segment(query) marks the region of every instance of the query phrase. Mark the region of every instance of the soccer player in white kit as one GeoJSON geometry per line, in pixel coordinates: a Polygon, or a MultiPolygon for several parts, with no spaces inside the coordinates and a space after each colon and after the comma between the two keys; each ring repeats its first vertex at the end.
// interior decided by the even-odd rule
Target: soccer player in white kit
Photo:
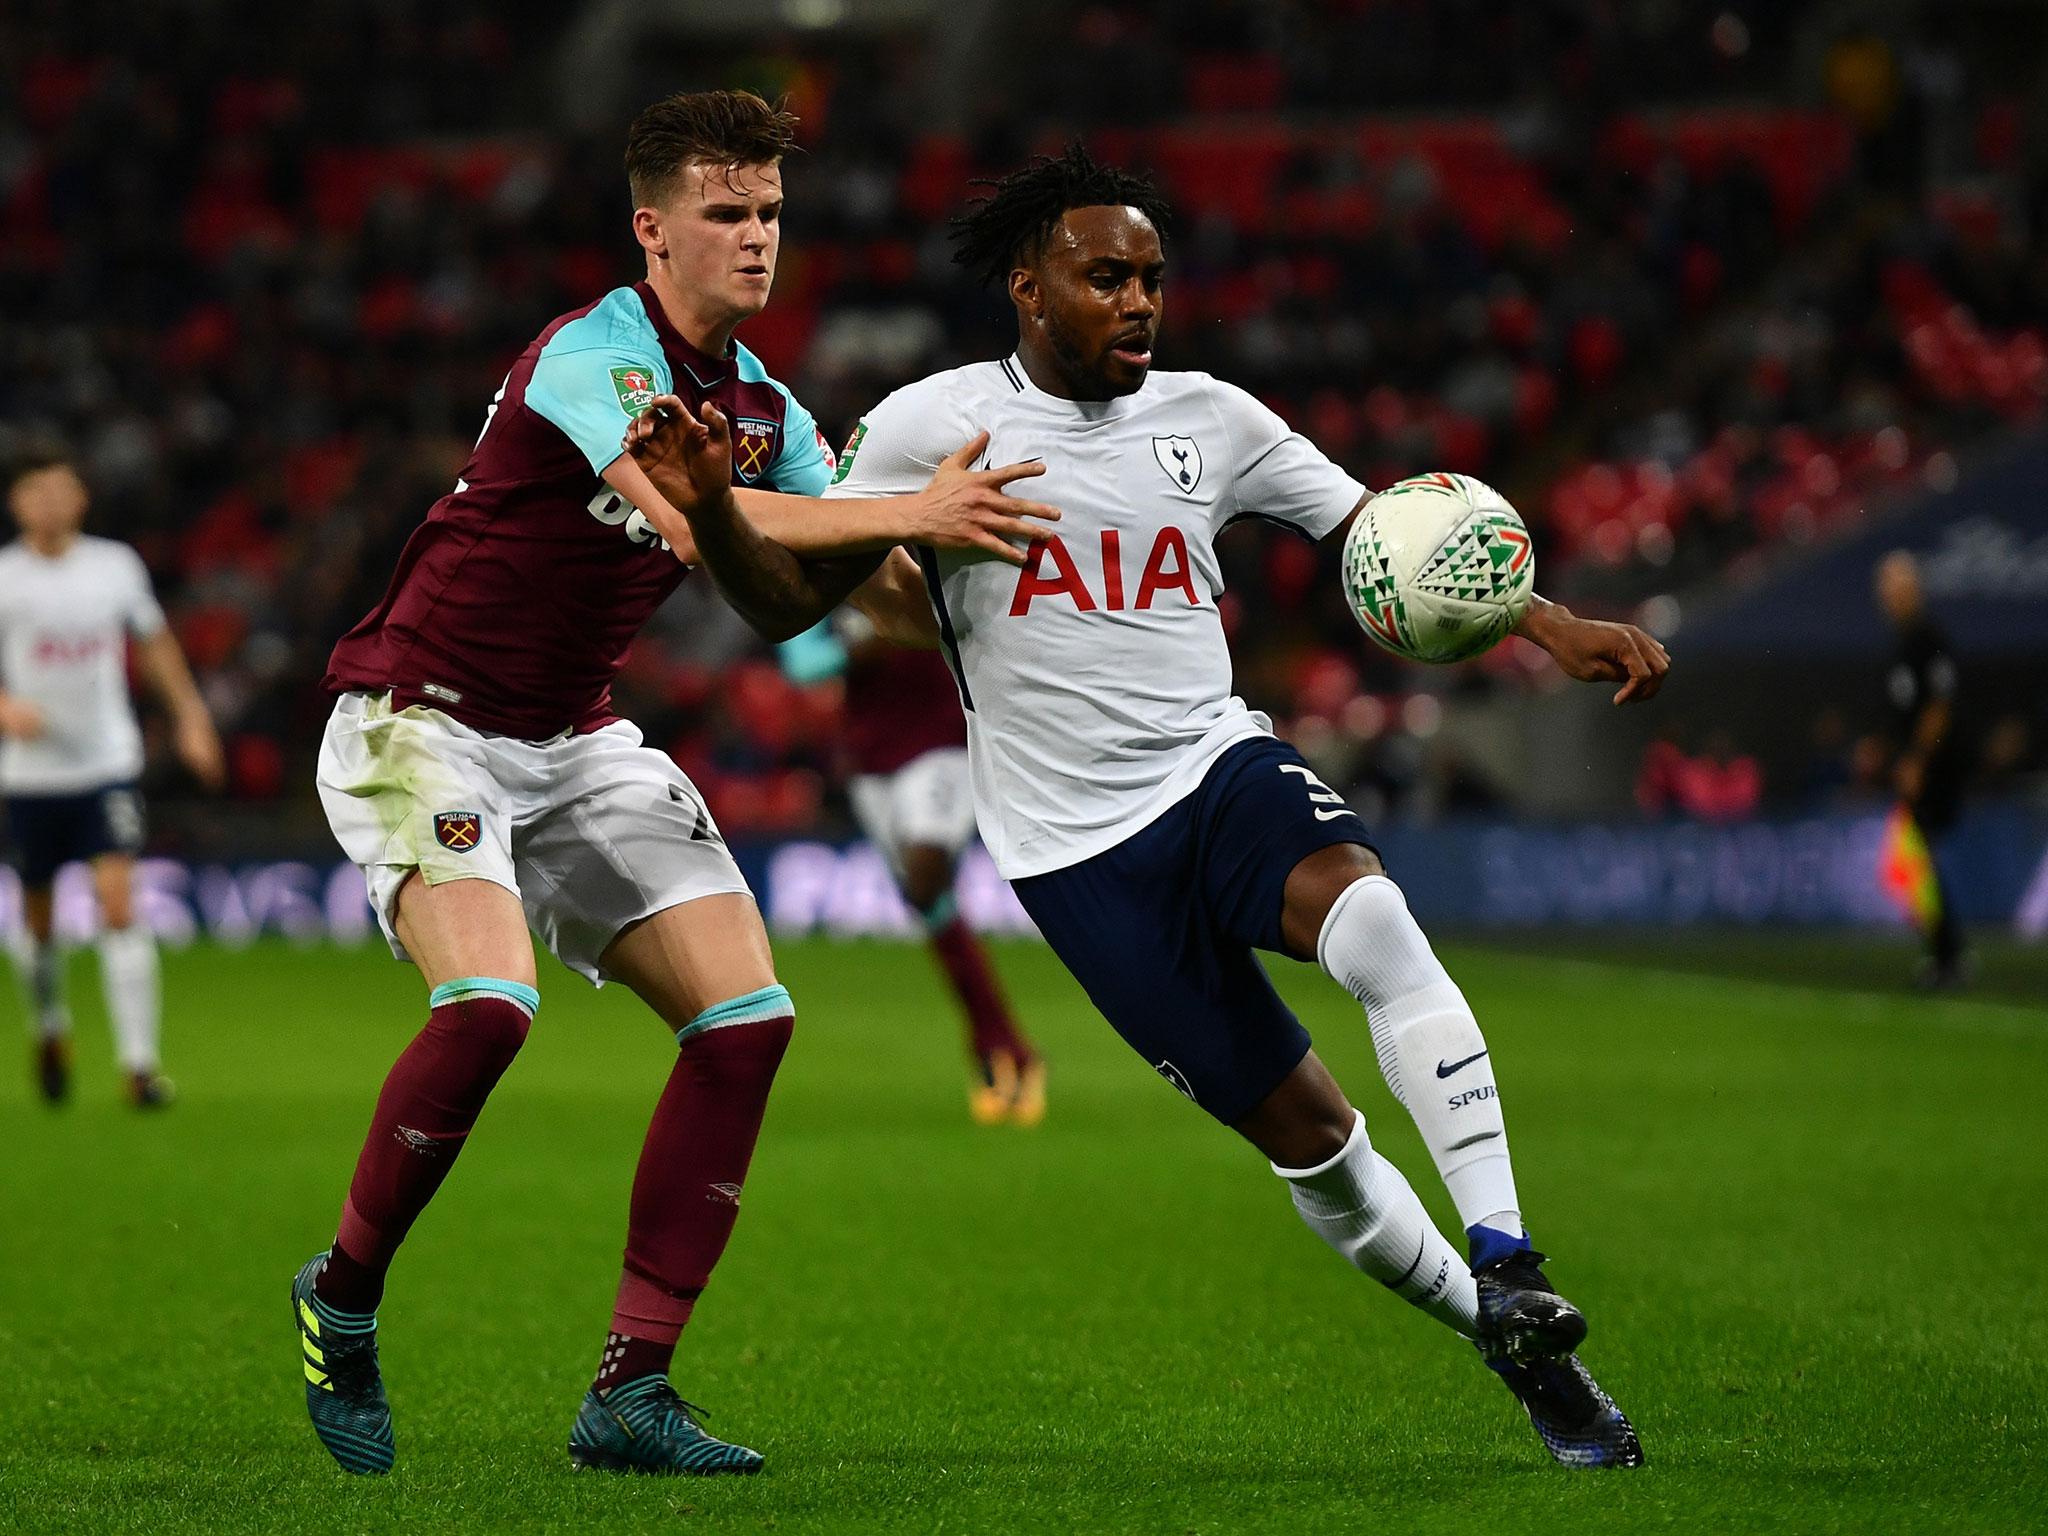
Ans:
{"type": "MultiPolygon", "coordinates": [[[[1490,1053],[1466,1000],[1430,948],[1356,816],[1232,689],[1213,538],[1234,521],[1256,517],[1318,540],[1339,530],[1371,494],[1244,391],[1202,374],[1151,372],[1163,298],[1162,201],[1150,183],[1095,163],[1077,146],[1005,178],[957,224],[962,263],[1009,292],[1021,329],[1016,355],[939,374],[892,394],[862,421],[829,497],[885,496],[922,485],[952,445],[985,429],[992,462],[1043,461],[1033,494],[1063,512],[1020,569],[948,550],[896,556],[863,592],[862,609],[896,633],[918,624],[951,662],[965,709],[981,836],[1033,919],[1112,1025],[1176,1088],[1263,1152],[1307,1225],[1349,1261],[1471,1342],[1522,1403],[1552,1457],[1570,1467],[1640,1465],[1635,1431],[1576,1358],[1586,1319],[1551,1287],[1524,1230],[1490,1053]],[[1386,1081],[1415,1118],[1468,1232],[1469,1260],[1440,1235],[1403,1175],[1373,1149],[1365,1126],[1258,965],[1258,948],[1316,961],[1362,1004],[1386,1081]]],[[[1621,682],[1616,702],[1652,696],[1669,661],[1655,640],[1631,626],[1588,622],[1540,600],[1518,629],[1576,677],[1621,682]]],[[[737,553],[699,540],[716,575],[737,553]]]]}
{"type": "Polygon", "coordinates": [[[134,639],[142,672],[171,712],[177,755],[202,783],[217,789],[225,777],[220,742],[139,557],[130,546],[81,532],[90,497],[70,458],[46,449],[23,457],[10,471],[6,498],[21,537],[0,551],[0,792],[6,799],[9,852],[22,881],[28,989],[36,1078],[45,1099],[61,1103],[70,1092],[70,1018],[64,997],[62,958],[54,934],[53,885],[59,867],[74,860],[90,863],[102,924],[98,945],[117,1054],[131,1104],[150,1109],[170,1103],[172,1088],[160,1069],[160,982],[155,940],[137,917],[133,895],[134,858],[143,841],[143,812],[137,784],[143,764],[142,739],[126,683],[128,640],[134,639]]]}

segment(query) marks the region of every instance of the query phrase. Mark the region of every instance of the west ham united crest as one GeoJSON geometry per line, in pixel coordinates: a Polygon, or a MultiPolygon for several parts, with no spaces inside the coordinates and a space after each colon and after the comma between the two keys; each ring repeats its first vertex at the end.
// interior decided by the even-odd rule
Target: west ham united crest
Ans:
{"type": "Polygon", "coordinates": [[[481,833],[481,813],[471,810],[437,812],[433,819],[435,838],[440,845],[455,852],[466,853],[478,845],[481,833]]]}
{"type": "Polygon", "coordinates": [[[766,472],[773,460],[775,443],[779,428],[775,422],[759,418],[739,417],[734,420],[733,463],[735,474],[743,483],[752,484],[766,472]]]}
{"type": "Polygon", "coordinates": [[[1192,493],[1199,483],[1202,472],[1202,459],[1200,449],[1193,439],[1183,436],[1155,436],[1152,440],[1155,457],[1161,468],[1183,493],[1192,493]]]}

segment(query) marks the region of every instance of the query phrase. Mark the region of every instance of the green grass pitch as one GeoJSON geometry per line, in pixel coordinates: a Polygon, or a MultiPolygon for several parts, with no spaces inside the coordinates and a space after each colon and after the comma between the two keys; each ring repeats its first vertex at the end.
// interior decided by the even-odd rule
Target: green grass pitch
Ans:
{"type": "MultiPolygon", "coordinates": [[[[911,948],[810,942],[779,948],[801,1015],[731,1249],[678,1356],[679,1386],[769,1459],[762,1478],[700,1484],[571,1474],[562,1442],[603,1340],[635,1150],[673,1047],[632,999],[548,969],[537,1030],[395,1271],[382,1322],[402,1459],[392,1479],[353,1482],[334,1471],[305,1423],[286,1284],[327,1236],[378,1081],[423,1008],[413,973],[367,950],[197,950],[167,958],[169,1062],[185,1098],[167,1117],[141,1119],[117,1104],[88,962],[74,969],[81,1049],[76,1102],[55,1114],[30,1100],[25,1073],[0,1078],[0,1531],[1304,1531],[2000,1531],[2043,1528],[2048,1370],[2048,1011],[2019,993],[1958,1001],[1713,973],[1697,949],[1677,968],[1457,945],[1447,952],[1496,1049],[1524,1200],[1557,1279],[1593,1317],[1587,1359],[1636,1420],[1651,1462],[1640,1474],[1571,1475],[1551,1466],[1511,1400],[1466,1348],[1339,1262],[1302,1229],[1258,1157],[1192,1109],[1121,1047],[1045,950],[1005,945],[999,961],[1052,1062],[1052,1115],[1038,1131],[978,1130],[966,1119],[956,1024],[925,956],[911,948]]],[[[1281,982],[1391,1155],[1448,1225],[1451,1211],[1410,1127],[1380,1084],[1357,1011],[1319,974],[1283,963],[1281,982]]],[[[1906,962],[1889,951],[1859,968],[1866,988],[1906,962]]]]}

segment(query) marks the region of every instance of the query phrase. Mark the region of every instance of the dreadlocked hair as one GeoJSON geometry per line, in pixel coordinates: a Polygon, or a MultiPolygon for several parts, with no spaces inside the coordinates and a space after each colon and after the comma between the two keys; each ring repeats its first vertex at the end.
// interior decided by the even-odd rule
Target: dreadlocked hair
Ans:
{"type": "Polygon", "coordinates": [[[1162,230],[1169,224],[1172,210],[1152,179],[1097,162],[1079,140],[1073,140],[1056,156],[1037,156],[1024,167],[998,179],[977,178],[972,185],[989,189],[951,222],[950,235],[956,244],[953,259],[985,285],[1001,286],[1016,266],[1036,259],[1063,215],[1072,209],[1105,206],[1131,206],[1162,230]]]}

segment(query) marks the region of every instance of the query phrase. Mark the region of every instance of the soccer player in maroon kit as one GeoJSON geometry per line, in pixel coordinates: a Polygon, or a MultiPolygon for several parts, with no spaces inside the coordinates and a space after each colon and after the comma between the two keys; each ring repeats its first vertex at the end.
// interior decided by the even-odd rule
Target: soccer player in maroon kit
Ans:
{"type": "Polygon", "coordinates": [[[861,829],[887,863],[899,890],[924,925],[933,952],[964,1014],[970,1063],[969,1109],[977,1124],[1036,1126],[1045,1113],[1045,1065],[1018,1026],[982,942],[959,911],[954,889],[959,857],[974,836],[975,824],[964,720],[951,674],[936,652],[889,644],[859,609],[847,607],[832,622],[798,637],[783,648],[785,668],[801,680],[816,680],[844,665],[844,755],[851,770],[848,799],[861,829]]]}
{"type": "Polygon", "coordinates": [[[393,1466],[396,1440],[377,1362],[376,1312],[396,1249],[450,1170],[488,1095],[520,1049],[539,1001],[530,926],[563,962],[594,982],[622,981],[675,1033],[680,1053],[653,1115],[632,1191],[623,1273],[600,1367],[569,1437],[576,1466],[673,1473],[755,1472],[761,1456],[705,1434],[666,1377],[678,1336],[730,1235],[770,1086],[793,1029],[758,909],[694,785],[610,708],[610,685],[636,632],[697,559],[690,524],[621,447],[622,433],[659,398],[719,446],[711,471],[758,527],[713,526],[725,541],[770,537],[789,552],[765,601],[761,583],[725,591],[737,610],[779,640],[830,612],[899,543],[981,549],[1005,559],[1051,509],[1003,496],[1002,485],[1036,468],[967,472],[980,439],[946,462],[925,492],[884,502],[819,502],[834,462],[810,415],[732,335],[767,303],[779,244],[780,167],[795,120],[746,92],[710,92],[658,101],[632,125],[625,158],[647,278],[551,323],[513,364],[461,476],[408,542],[383,602],[335,647],[326,685],[339,696],[319,757],[319,789],[338,841],[362,869],[385,936],[430,986],[430,1018],[385,1080],[330,1248],[304,1265],[292,1285],[310,1415],[320,1439],[344,1470],[373,1474],[393,1466]]]}

